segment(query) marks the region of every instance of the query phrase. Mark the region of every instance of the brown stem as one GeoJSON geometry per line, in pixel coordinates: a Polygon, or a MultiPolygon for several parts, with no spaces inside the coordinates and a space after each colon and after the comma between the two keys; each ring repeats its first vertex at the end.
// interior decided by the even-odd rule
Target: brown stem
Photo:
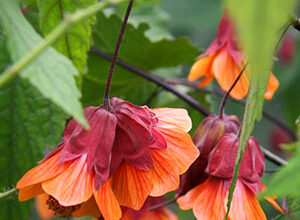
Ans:
{"type": "Polygon", "coordinates": [[[107,80],[105,89],[104,100],[104,106],[109,112],[110,110],[110,104],[109,97],[111,84],[112,78],[114,71],[114,69],[118,55],[121,44],[125,30],[126,26],[131,10],[133,4],[133,0],[130,0],[129,2],[125,16],[123,20],[122,26],[120,31],[118,39],[113,56],[111,62],[111,64],[107,80]]]}

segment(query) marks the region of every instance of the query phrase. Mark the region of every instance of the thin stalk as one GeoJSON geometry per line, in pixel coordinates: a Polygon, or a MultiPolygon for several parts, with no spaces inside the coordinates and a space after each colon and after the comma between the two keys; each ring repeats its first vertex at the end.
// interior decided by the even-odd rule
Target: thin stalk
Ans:
{"type": "Polygon", "coordinates": [[[104,106],[109,112],[110,108],[110,103],[109,98],[111,83],[114,71],[114,69],[118,55],[121,44],[125,30],[128,19],[132,8],[133,2],[133,0],[130,0],[127,8],[125,16],[123,20],[122,26],[120,31],[118,39],[113,56],[106,84],[104,98],[104,106]]]}
{"type": "Polygon", "coordinates": [[[240,79],[248,64],[247,62],[241,70],[239,74],[232,85],[231,86],[227,92],[226,92],[220,105],[219,112],[219,118],[221,119],[223,118],[224,108],[227,100],[230,94],[230,93],[236,85],[239,80],[240,79]]]}
{"type": "Polygon", "coordinates": [[[20,71],[34,60],[38,55],[55,42],[67,31],[70,27],[86,18],[91,16],[108,5],[111,1],[105,1],[105,0],[84,9],[78,9],[75,13],[70,15],[66,15],[63,20],[46,38],[17,62],[11,66],[6,69],[0,76],[0,89],[6,84],[15,78],[20,71]]]}
{"type": "Polygon", "coordinates": [[[18,190],[15,188],[13,188],[9,190],[4,192],[0,193],[0,199],[7,197],[16,192],[18,190]]]}

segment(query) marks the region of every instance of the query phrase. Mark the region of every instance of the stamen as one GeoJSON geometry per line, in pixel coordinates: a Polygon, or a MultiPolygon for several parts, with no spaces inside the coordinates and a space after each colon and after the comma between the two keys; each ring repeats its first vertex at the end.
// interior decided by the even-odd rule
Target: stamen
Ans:
{"type": "Polygon", "coordinates": [[[62,206],[54,197],[50,196],[49,196],[48,201],[47,199],[46,203],[50,209],[54,211],[55,215],[57,215],[61,217],[71,217],[73,212],[74,212],[80,208],[81,206],[81,204],[80,204],[73,206],[62,206]]]}

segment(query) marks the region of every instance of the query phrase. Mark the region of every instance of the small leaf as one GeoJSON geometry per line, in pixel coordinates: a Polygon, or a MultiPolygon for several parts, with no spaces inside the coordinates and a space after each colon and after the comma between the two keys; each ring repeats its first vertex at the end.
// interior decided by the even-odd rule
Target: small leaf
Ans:
{"type": "MultiPolygon", "coordinates": [[[[87,123],[84,118],[81,105],[79,99],[81,96],[80,92],[76,86],[74,76],[78,75],[78,71],[68,59],[63,55],[59,53],[52,48],[48,48],[20,72],[20,77],[26,79],[39,90],[42,95],[52,101],[66,112],[74,117],[81,123],[87,127],[87,123]]],[[[20,11],[16,0],[12,0],[10,1],[0,1],[0,18],[3,25],[4,33],[7,37],[7,45],[10,56],[13,62],[17,62],[21,58],[27,54],[39,43],[43,40],[26,20],[20,11]]]]}
{"type": "MultiPolygon", "coordinates": [[[[45,148],[53,149],[59,141],[64,127],[66,116],[59,108],[41,95],[36,88],[25,79],[18,76],[3,88],[0,89],[0,171],[1,175],[0,188],[1,192],[8,188],[13,187],[25,172],[37,164],[43,157],[45,148]]],[[[0,219],[11,219],[26,220],[30,214],[32,202],[19,202],[16,195],[12,195],[10,198],[0,200],[0,219]]],[[[8,54],[3,36],[0,33],[0,72],[10,65],[11,61],[8,54]]]]}
{"type": "MultiPolygon", "coordinates": [[[[75,25],[68,30],[67,33],[58,40],[54,46],[57,50],[68,57],[74,64],[77,68],[81,74],[77,76],[80,84],[83,71],[86,64],[86,53],[89,49],[90,45],[91,30],[91,26],[96,20],[94,15],[93,17],[85,19],[81,22],[75,25]]],[[[44,36],[47,36],[62,20],[67,13],[71,13],[75,12],[79,8],[84,8],[97,3],[97,0],[69,0],[65,1],[57,0],[49,0],[45,1],[40,1],[40,8],[39,19],[41,30],[44,36]]]]}

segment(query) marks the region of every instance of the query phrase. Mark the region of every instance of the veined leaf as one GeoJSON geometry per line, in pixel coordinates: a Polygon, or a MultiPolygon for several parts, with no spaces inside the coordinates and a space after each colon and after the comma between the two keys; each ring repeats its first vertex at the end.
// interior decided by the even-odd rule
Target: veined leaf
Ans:
{"type": "MultiPolygon", "coordinates": [[[[91,30],[91,26],[96,20],[94,15],[93,17],[85,19],[81,22],[75,25],[69,29],[67,33],[54,44],[54,47],[60,52],[68,57],[74,64],[77,68],[81,74],[77,76],[80,85],[82,74],[86,65],[86,53],[89,49],[90,45],[91,30]]],[[[79,8],[84,8],[97,3],[97,0],[48,0],[46,1],[40,1],[40,17],[39,19],[41,30],[44,36],[47,36],[62,20],[67,13],[71,13],[75,12],[79,8]]]]}
{"type": "Polygon", "coordinates": [[[288,0],[283,2],[279,0],[249,0],[243,1],[233,0],[229,0],[229,9],[237,25],[239,36],[248,58],[251,71],[251,82],[244,114],[240,137],[239,147],[237,155],[234,176],[230,189],[228,205],[230,205],[236,181],[240,163],[248,140],[254,127],[256,121],[261,119],[263,106],[264,96],[272,64],[272,60],[277,41],[279,40],[282,28],[287,22],[289,13],[293,8],[294,0],[288,0]]]}
{"type": "MultiPolygon", "coordinates": [[[[0,156],[0,171],[1,175],[0,182],[0,190],[3,191],[8,188],[13,187],[26,171],[34,166],[42,159],[45,148],[53,149],[59,141],[64,127],[66,116],[59,108],[41,95],[38,90],[29,83],[28,80],[18,76],[3,88],[0,89],[0,156]]],[[[17,219],[22,220],[28,219],[31,209],[32,202],[19,202],[16,195],[10,198],[0,200],[0,219],[17,219]]],[[[3,36],[0,34],[0,71],[3,71],[11,62],[6,47],[3,36]]]]}
{"type": "MultiPolygon", "coordinates": [[[[82,108],[79,99],[81,96],[80,92],[76,86],[74,76],[78,75],[78,71],[70,61],[63,55],[59,53],[52,48],[48,48],[20,72],[20,77],[26,79],[39,90],[42,95],[52,101],[66,112],[74,117],[81,123],[87,126],[87,124],[82,113],[82,108]]],[[[43,40],[26,20],[20,11],[16,0],[12,0],[10,1],[0,1],[0,18],[3,25],[4,33],[7,37],[7,46],[9,54],[13,62],[17,62],[22,57],[28,53],[39,43],[43,40]]]]}
{"type": "MultiPolygon", "coordinates": [[[[186,38],[182,38],[171,40],[167,39],[163,39],[159,41],[152,42],[145,34],[149,27],[146,23],[141,23],[137,28],[130,24],[127,24],[123,40],[119,54],[119,58],[129,64],[145,71],[154,71],[161,68],[175,67],[182,64],[191,64],[199,53],[198,49],[191,44],[186,38]]],[[[155,85],[139,76],[121,67],[116,67],[111,90],[113,96],[118,96],[127,100],[131,101],[136,104],[144,104],[150,94],[154,91],[155,85]]],[[[83,103],[86,105],[96,105],[100,103],[102,99],[110,62],[99,56],[89,53],[88,66],[89,72],[84,78],[82,87],[83,95],[83,103]]],[[[107,17],[102,13],[97,14],[97,23],[94,27],[93,31],[94,47],[112,56],[122,22],[118,16],[114,15],[107,17]]],[[[169,74],[175,76],[174,71],[169,74]]]]}

